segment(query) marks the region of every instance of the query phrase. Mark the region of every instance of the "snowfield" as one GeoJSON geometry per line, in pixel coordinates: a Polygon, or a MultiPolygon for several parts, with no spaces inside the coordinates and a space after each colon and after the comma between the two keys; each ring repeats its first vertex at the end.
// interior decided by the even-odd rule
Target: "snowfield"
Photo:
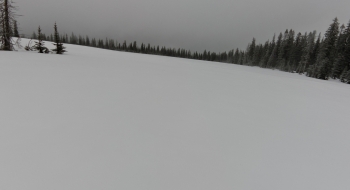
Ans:
{"type": "MultiPolygon", "coordinates": [[[[112,51],[73,45],[66,45],[68,51],[65,55],[41,54],[21,50],[17,52],[0,52],[0,190],[331,190],[350,190],[350,86],[336,81],[323,81],[295,74],[252,67],[194,60],[112,51]]],[[[23,46],[27,43],[28,39],[22,39],[23,46]]],[[[45,43],[52,48],[51,42],[45,43]]]]}

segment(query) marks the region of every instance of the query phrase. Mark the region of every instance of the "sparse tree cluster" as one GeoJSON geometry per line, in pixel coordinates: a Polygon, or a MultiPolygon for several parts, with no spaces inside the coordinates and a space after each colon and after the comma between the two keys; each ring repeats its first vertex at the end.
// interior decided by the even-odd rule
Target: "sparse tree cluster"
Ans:
{"type": "Polygon", "coordinates": [[[40,53],[50,53],[50,51],[46,46],[45,48],[45,44],[44,40],[46,41],[50,41],[54,42],[53,45],[55,45],[55,48],[51,50],[57,54],[62,54],[67,51],[65,49],[62,42],[64,41],[59,35],[57,27],[57,25],[55,22],[54,29],[54,35],[51,34],[49,37],[46,37],[46,35],[42,33],[40,26],[38,28],[38,33],[37,35],[34,31],[31,39],[35,39],[39,41],[35,41],[35,45],[31,46],[31,40],[29,43],[25,48],[27,51],[37,51],[40,53]]]}

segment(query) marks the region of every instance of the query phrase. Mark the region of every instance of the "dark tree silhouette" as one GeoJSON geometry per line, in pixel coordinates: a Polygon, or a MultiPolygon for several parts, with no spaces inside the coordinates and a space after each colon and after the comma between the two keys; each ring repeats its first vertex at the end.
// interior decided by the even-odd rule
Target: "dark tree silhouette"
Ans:
{"type": "Polygon", "coordinates": [[[54,43],[55,41],[54,46],[55,44],[56,48],[51,50],[57,53],[55,54],[64,54],[62,53],[66,52],[65,48],[62,43],[61,43],[59,34],[57,29],[57,25],[55,22],[54,29],[54,43]]]}
{"type": "MultiPolygon", "coordinates": [[[[12,41],[12,37],[14,36],[13,28],[12,27],[15,23],[15,12],[14,14],[15,9],[10,0],[0,0],[0,33],[1,31],[0,42],[1,46],[0,49],[3,50],[7,51],[11,51],[13,50],[16,43],[12,41]]],[[[17,31],[18,33],[18,28],[17,31]]]]}

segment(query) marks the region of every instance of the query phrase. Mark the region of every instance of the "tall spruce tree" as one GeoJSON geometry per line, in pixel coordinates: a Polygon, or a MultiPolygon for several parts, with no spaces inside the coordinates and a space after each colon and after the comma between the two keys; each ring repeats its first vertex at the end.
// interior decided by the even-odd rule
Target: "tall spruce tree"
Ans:
{"type": "Polygon", "coordinates": [[[264,52],[262,53],[259,65],[260,67],[265,68],[267,64],[269,56],[270,56],[270,45],[269,41],[267,41],[264,46],[263,50],[264,52]]]}
{"type": "Polygon", "coordinates": [[[305,41],[302,42],[302,48],[301,57],[297,71],[300,74],[304,73],[308,68],[311,62],[312,54],[314,50],[315,42],[316,32],[315,30],[312,34],[311,31],[307,37],[307,39],[305,35],[305,41]]]}
{"type": "Polygon", "coordinates": [[[344,58],[345,68],[349,68],[350,70],[350,21],[349,21],[346,31],[347,36],[345,41],[344,54],[343,52],[344,58]]]}
{"type": "Polygon", "coordinates": [[[257,66],[260,60],[261,53],[262,47],[262,45],[256,45],[254,49],[254,53],[251,61],[251,65],[253,66],[257,66]]]}
{"type": "Polygon", "coordinates": [[[255,51],[256,44],[254,43],[256,43],[256,39],[254,37],[252,41],[250,45],[249,43],[247,50],[248,49],[247,53],[248,55],[248,61],[250,65],[253,60],[254,55],[255,51]]]}
{"type": "Polygon", "coordinates": [[[94,37],[91,42],[91,46],[93,47],[97,47],[96,39],[94,37]]]}
{"type": "Polygon", "coordinates": [[[281,44],[278,50],[278,54],[277,59],[276,68],[282,70],[284,68],[286,60],[285,59],[285,46],[287,45],[288,35],[288,30],[286,30],[283,36],[283,38],[281,42],[281,44]]]}
{"type": "Polygon", "coordinates": [[[309,65],[314,65],[316,63],[318,54],[319,54],[321,45],[321,33],[319,33],[318,37],[315,44],[311,54],[310,57],[310,61],[309,65]]]}
{"type": "Polygon", "coordinates": [[[40,25],[38,28],[38,41],[35,42],[35,44],[34,48],[40,52],[37,53],[45,53],[43,52],[47,49],[44,45],[44,43],[42,39],[43,34],[42,36],[40,25]]]}
{"type": "Polygon", "coordinates": [[[70,44],[78,44],[78,39],[76,35],[72,32],[70,39],[70,44]]]}
{"type": "Polygon", "coordinates": [[[336,78],[340,79],[342,74],[343,76],[344,74],[348,68],[350,61],[348,58],[350,57],[349,45],[350,31],[350,20],[349,22],[346,29],[344,25],[341,27],[341,31],[338,39],[337,48],[337,58],[336,58],[334,66],[332,70],[332,78],[336,78]]]}
{"type": "Polygon", "coordinates": [[[346,36],[344,44],[344,49],[343,53],[340,58],[341,58],[342,63],[344,68],[340,77],[341,81],[350,84],[350,20],[345,31],[346,36]]]}
{"type": "Polygon", "coordinates": [[[65,48],[62,43],[61,43],[59,34],[57,29],[57,25],[55,22],[54,29],[54,39],[55,43],[53,44],[57,47],[56,48],[51,50],[57,53],[55,54],[64,54],[62,53],[66,52],[65,48]]]}
{"type": "Polygon", "coordinates": [[[277,42],[275,45],[273,42],[272,47],[272,51],[267,64],[267,68],[271,68],[273,69],[275,68],[277,64],[279,48],[281,47],[282,42],[282,38],[283,36],[281,32],[278,37],[277,42]]]}
{"type": "Polygon", "coordinates": [[[91,44],[90,45],[90,40],[88,36],[86,36],[85,44],[86,46],[90,46],[91,44]]]}
{"type": "Polygon", "coordinates": [[[287,44],[287,46],[285,50],[286,52],[286,64],[287,64],[284,69],[284,71],[291,72],[295,71],[295,65],[294,58],[296,58],[295,53],[295,45],[294,40],[295,32],[291,29],[289,32],[287,44]]]}
{"type": "Polygon", "coordinates": [[[322,49],[317,59],[317,73],[316,77],[320,79],[327,80],[330,76],[336,57],[336,46],[338,38],[339,32],[339,25],[338,20],[336,17],[325,34],[325,38],[324,42],[322,46],[322,49]]]}
{"type": "Polygon", "coordinates": [[[294,46],[292,55],[291,59],[293,70],[299,73],[298,71],[301,66],[300,64],[302,57],[303,53],[304,53],[307,42],[306,35],[306,33],[303,37],[301,34],[302,33],[298,33],[296,38],[295,40],[295,44],[294,46]]]}
{"type": "MultiPolygon", "coordinates": [[[[234,55],[234,59],[233,63],[235,64],[239,64],[239,50],[237,47],[234,55]]],[[[204,54],[203,55],[204,57],[204,54]]]]}

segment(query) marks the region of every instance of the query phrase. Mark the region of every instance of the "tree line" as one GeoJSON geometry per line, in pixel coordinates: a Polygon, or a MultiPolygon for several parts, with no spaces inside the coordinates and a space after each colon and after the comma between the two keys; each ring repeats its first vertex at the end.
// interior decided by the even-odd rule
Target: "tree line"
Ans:
{"type": "Polygon", "coordinates": [[[341,27],[336,17],[321,40],[321,34],[317,35],[316,31],[304,34],[298,33],[297,34],[292,30],[287,30],[283,33],[279,34],[276,41],[274,36],[271,42],[268,41],[263,44],[256,44],[254,39],[248,46],[245,52],[242,52],[234,62],[234,63],[243,64],[265,68],[276,69],[283,71],[295,73],[304,74],[309,77],[325,80],[331,79],[339,79],[343,82],[350,84],[350,21],[345,28],[344,23],[341,27]]]}
{"type": "MultiPolygon", "coordinates": [[[[62,43],[66,43],[93,47],[121,51],[168,56],[193,59],[220,62],[252,66],[257,66],[262,68],[275,69],[287,72],[305,74],[306,76],[324,80],[333,79],[339,79],[343,82],[350,84],[350,21],[345,27],[344,23],[341,27],[336,17],[331,24],[323,37],[315,31],[307,33],[297,33],[291,29],[287,29],[284,33],[280,32],[278,36],[274,35],[271,41],[269,40],[262,44],[257,44],[255,37],[245,50],[234,49],[227,52],[218,53],[209,51],[199,52],[192,52],[189,50],[178,48],[179,49],[156,46],[142,43],[140,45],[135,41],[128,44],[125,40],[121,43],[116,40],[106,38],[102,39],[89,38],[89,36],[74,35],[74,33],[61,35],[59,38],[62,43]]],[[[55,41],[54,35],[37,34],[34,32],[30,38],[35,39],[39,38],[49,41],[55,41]]]]}

